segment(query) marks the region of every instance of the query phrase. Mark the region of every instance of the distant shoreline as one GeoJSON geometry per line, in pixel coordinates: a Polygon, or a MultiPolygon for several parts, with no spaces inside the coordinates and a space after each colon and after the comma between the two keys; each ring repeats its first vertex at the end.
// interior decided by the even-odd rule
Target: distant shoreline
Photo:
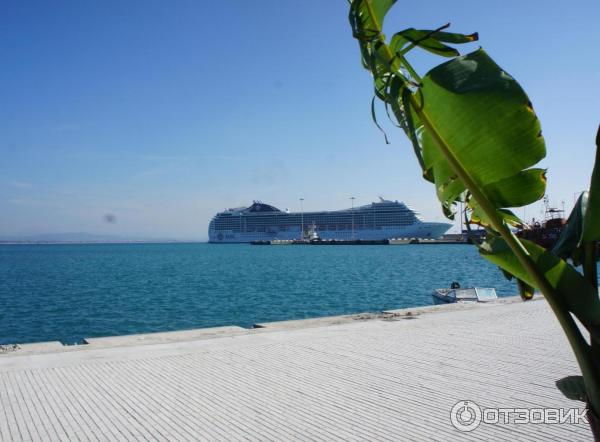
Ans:
{"type": "Polygon", "coordinates": [[[87,244],[172,244],[177,243],[181,244],[186,243],[208,243],[208,241],[182,240],[104,240],[94,241],[90,240],[74,241],[58,241],[42,240],[36,241],[32,240],[28,241],[20,241],[14,240],[6,241],[0,240],[0,245],[67,245],[71,244],[75,245],[80,244],[82,245],[87,244]]]}

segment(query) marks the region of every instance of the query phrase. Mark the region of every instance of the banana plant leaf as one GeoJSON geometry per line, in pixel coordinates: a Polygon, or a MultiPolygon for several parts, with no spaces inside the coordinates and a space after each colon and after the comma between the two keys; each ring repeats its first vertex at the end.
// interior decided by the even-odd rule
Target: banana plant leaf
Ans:
{"type": "Polygon", "coordinates": [[[564,258],[571,257],[576,258],[581,252],[583,242],[596,241],[600,240],[600,203],[600,128],[596,138],[597,149],[596,152],[596,158],[589,192],[582,192],[577,201],[557,242],[551,251],[555,254],[564,258]]]}
{"type": "MultiPolygon", "coordinates": [[[[417,95],[420,107],[463,168],[497,208],[517,206],[531,203],[542,196],[545,180],[540,169],[525,170],[545,157],[545,145],[539,122],[525,93],[516,81],[499,67],[482,49],[467,55],[456,58],[433,69],[423,78],[422,86],[417,95]],[[522,187],[524,181],[536,183],[531,189],[522,187]]],[[[444,206],[449,207],[465,189],[465,185],[460,181],[428,131],[422,130],[420,140],[425,168],[430,171],[435,183],[438,197],[444,206]]]]}
{"type": "MultiPolygon", "coordinates": [[[[545,193],[546,183],[545,170],[533,168],[520,172],[509,178],[501,180],[495,183],[485,186],[483,190],[490,200],[500,207],[519,207],[541,199],[545,193]]],[[[473,199],[469,199],[468,206],[472,211],[470,222],[485,227],[492,227],[491,221],[485,212],[477,204],[473,199]]],[[[515,227],[522,227],[524,224],[511,210],[500,208],[495,212],[506,224],[515,227]]]]}
{"type": "Polygon", "coordinates": [[[516,281],[520,296],[525,301],[529,300],[533,298],[535,292],[535,288],[529,285],[520,279],[516,278],[512,274],[505,270],[500,267],[500,270],[507,280],[511,281],[511,280],[515,279],[516,281]]]}
{"type": "Polygon", "coordinates": [[[477,34],[468,35],[410,29],[397,33],[388,47],[381,31],[385,16],[395,0],[353,0],[350,9],[350,20],[354,36],[358,39],[364,65],[373,74],[376,96],[385,103],[387,111],[392,110],[397,124],[407,132],[426,179],[434,182],[437,194],[446,216],[452,217],[452,206],[466,190],[466,186],[457,175],[456,167],[449,164],[447,154],[440,150],[439,142],[446,146],[460,166],[496,209],[522,206],[536,201],[545,193],[545,177],[542,169],[528,169],[545,157],[545,145],[540,126],[527,95],[516,81],[502,69],[481,49],[464,56],[457,57],[434,68],[422,80],[402,57],[402,52],[412,45],[445,55],[456,54],[441,42],[464,43],[477,39],[477,34]]]}
{"type": "MultiPolygon", "coordinates": [[[[521,239],[522,243],[539,269],[543,272],[548,281],[556,291],[560,299],[561,304],[571,312],[583,323],[593,336],[600,338],[600,300],[594,287],[574,268],[562,259],[533,242],[521,239]]],[[[479,247],[480,253],[484,258],[523,281],[530,286],[538,288],[530,273],[525,269],[502,237],[494,237],[479,247]]]]}
{"type": "MultiPolygon", "coordinates": [[[[532,297],[533,289],[542,287],[569,339],[584,375],[589,404],[594,413],[600,413],[600,377],[596,373],[600,364],[590,359],[600,339],[600,300],[590,271],[586,271],[587,279],[561,258],[531,242],[515,238],[507,225],[521,222],[508,208],[529,204],[541,198],[546,190],[545,170],[531,168],[545,156],[546,151],[540,125],[527,96],[518,83],[502,69],[481,49],[464,56],[453,57],[458,53],[444,43],[463,43],[467,36],[456,34],[441,35],[438,31],[420,31],[409,29],[396,34],[388,47],[382,32],[383,17],[396,0],[351,0],[350,17],[353,34],[359,41],[363,65],[373,74],[376,94],[394,114],[396,124],[403,128],[409,137],[426,179],[433,182],[445,216],[453,218],[456,201],[466,201],[473,217],[486,227],[490,239],[479,246],[480,253],[487,259],[518,279],[520,292],[524,298],[532,297]],[[434,68],[422,78],[405,58],[403,54],[416,47],[453,59],[434,68]],[[591,334],[591,347],[586,342],[570,314],[575,315],[591,334]]],[[[600,131],[597,137],[596,161],[586,210],[580,216],[581,232],[575,235],[587,250],[600,236],[600,158],[600,131]]],[[[592,254],[586,252],[584,270],[590,266],[592,254]]],[[[571,381],[564,389],[575,390],[571,381]]],[[[582,397],[581,389],[571,396],[582,397]]]]}
{"type": "Polygon", "coordinates": [[[500,207],[521,207],[532,203],[539,200],[544,196],[546,187],[546,169],[534,168],[522,171],[508,178],[484,186],[483,190],[486,195],[500,207]]]}
{"type": "MultiPolygon", "coordinates": [[[[472,210],[470,219],[467,220],[467,224],[475,224],[485,228],[493,226],[492,225],[491,221],[485,212],[473,201],[470,206],[472,210]]],[[[498,209],[496,212],[507,225],[514,227],[521,227],[524,225],[520,218],[516,216],[513,212],[507,209],[498,209]]]]}
{"type": "Polygon", "coordinates": [[[385,16],[391,7],[395,4],[397,0],[379,0],[375,1],[369,0],[357,2],[351,3],[349,18],[354,37],[359,39],[369,39],[377,36],[382,28],[385,16]]]}
{"type": "Polygon", "coordinates": [[[600,241],[600,129],[599,127],[596,138],[596,157],[589,192],[587,208],[585,212],[583,223],[582,241],[600,241]]]}
{"type": "Polygon", "coordinates": [[[583,228],[584,218],[588,208],[588,192],[583,192],[578,199],[557,242],[551,250],[554,254],[562,258],[572,258],[575,265],[579,265],[581,253],[581,243],[583,235],[583,228]]]}
{"type": "Polygon", "coordinates": [[[419,47],[440,56],[448,57],[452,57],[460,55],[456,49],[441,43],[445,42],[457,44],[473,42],[478,39],[477,33],[468,35],[451,33],[432,30],[417,30],[413,28],[409,28],[395,34],[390,41],[390,47],[393,52],[403,54],[407,52],[412,47],[419,47]]]}

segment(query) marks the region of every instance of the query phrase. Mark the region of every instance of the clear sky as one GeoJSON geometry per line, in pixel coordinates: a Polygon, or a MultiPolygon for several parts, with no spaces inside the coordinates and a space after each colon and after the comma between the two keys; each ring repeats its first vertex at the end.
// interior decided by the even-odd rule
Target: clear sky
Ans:
{"type": "MultiPolygon", "coordinates": [[[[418,165],[403,133],[386,124],[392,144],[388,146],[370,120],[371,78],[359,63],[357,43],[351,36],[345,0],[117,1],[88,2],[7,0],[2,3],[0,34],[0,236],[41,233],[86,232],[131,236],[206,239],[208,222],[215,212],[259,199],[284,209],[299,210],[299,197],[305,197],[304,210],[347,208],[353,195],[357,204],[367,204],[379,196],[407,201],[431,220],[443,219],[431,185],[421,179],[418,165]],[[103,216],[114,213],[117,222],[106,223],[103,216]]],[[[468,0],[412,2],[399,0],[386,22],[387,35],[408,27],[435,28],[451,20],[454,32],[479,32],[481,42],[459,48],[464,54],[481,46],[525,87],[539,116],[549,153],[541,165],[548,168],[549,196],[553,205],[571,207],[574,193],[587,187],[594,157],[594,138],[600,119],[600,1],[594,0],[563,2],[551,0],[468,0]]],[[[423,71],[444,59],[416,53],[410,59],[423,71]]],[[[527,209],[526,217],[539,216],[539,205],[527,209]]]]}

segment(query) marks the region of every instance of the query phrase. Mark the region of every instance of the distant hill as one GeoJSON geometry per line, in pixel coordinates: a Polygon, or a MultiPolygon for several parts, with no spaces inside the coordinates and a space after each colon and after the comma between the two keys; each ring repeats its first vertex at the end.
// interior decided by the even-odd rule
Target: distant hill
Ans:
{"type": "Polygon", "coordinates": [[[173,242],[173,240],[165,239],[134,237],[125,237],[112,235],[85,233],[87,232],[77,232],[75,233],[61,233],[41,234],[21,236],[0,236],[0,241],[5,242],[49,243],[86,242],[96,243],[103,242],[173,242]]]}

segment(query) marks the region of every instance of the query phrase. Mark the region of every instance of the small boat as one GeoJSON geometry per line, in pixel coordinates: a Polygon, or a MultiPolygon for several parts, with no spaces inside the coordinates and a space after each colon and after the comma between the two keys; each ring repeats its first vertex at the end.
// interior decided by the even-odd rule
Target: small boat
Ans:
{"type": "Polygon", "coordinates": [[[452,282],[450,289],[437,289],[432,293],[434,304],[460,303],[479,302],[487,302],[497,299],[497,295],[494,288],[487,288],[477,287],[461,288],[457,282],[452,282]]]}

